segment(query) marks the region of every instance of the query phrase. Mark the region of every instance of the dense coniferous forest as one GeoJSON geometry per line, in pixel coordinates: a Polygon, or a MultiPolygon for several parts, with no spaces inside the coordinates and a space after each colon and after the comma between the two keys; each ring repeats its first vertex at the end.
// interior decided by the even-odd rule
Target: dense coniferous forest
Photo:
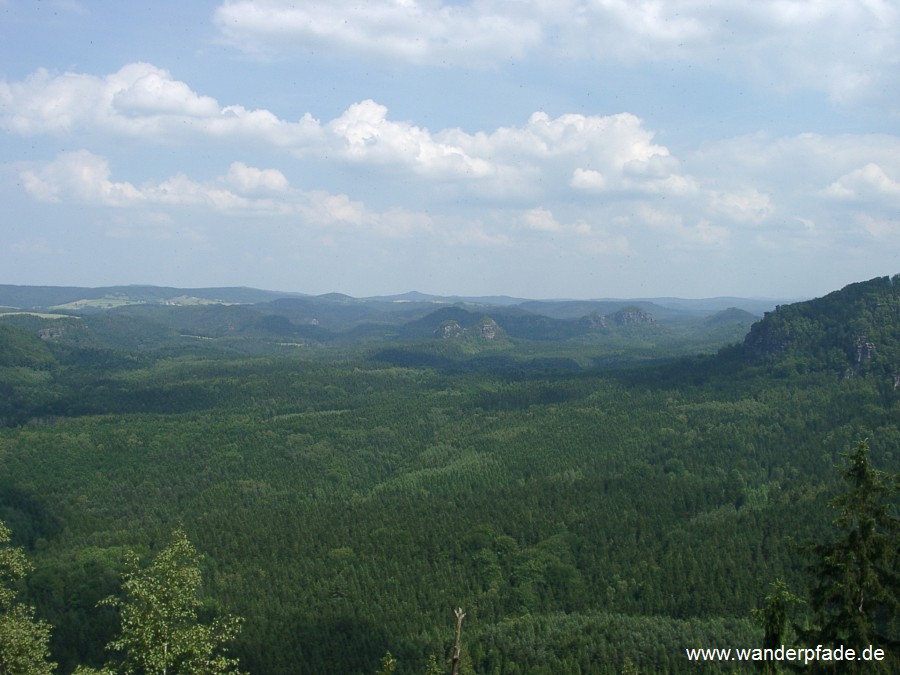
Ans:
{"type": "Polygon", "coordinates": [[[873,575],[886,584],[871,596],[870,640],[888,646],[884,673],[898,666],[897,472],[900,467],[900,276],[857,283],[816,300],[782,305],[760,318],[746,309],[720,307],[704,312],[650,302],[538,303],[409,297],[365,302],[345,297],[279,296],[243,289],[72,289],[0,287],[0,437],[0,518],[33,569],[12,582],[21,601],[50,626],[49,655],[60,673],[105,666],[119,633],[130,581],[182,535],[198,553],[198,621],[242,617],[228,648],[245,672],[269,675],[375,672],[389,651],[396,673],[447,672],[455,636],[454,608],[465,608],[460,672],[481,674],[758,672],[756,663],[687,661],[686,647],[759,647],[772,630],[762,617],[784,603],[780,636],[789,644],[842,638],[816,631],[835,622],[836,588],[823,588],[856,517],[847,505],[849,453],[865,439],[872,497],[873,575]]]}

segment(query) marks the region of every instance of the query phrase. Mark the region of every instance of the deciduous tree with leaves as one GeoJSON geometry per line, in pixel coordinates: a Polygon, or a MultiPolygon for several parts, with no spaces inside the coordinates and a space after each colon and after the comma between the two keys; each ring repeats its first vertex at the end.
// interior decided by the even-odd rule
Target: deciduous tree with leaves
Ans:
{"type": "Polygon", "coordinates": [[[23,578],[32,569],[22,550],[11,546],[11,533],[4,523],[0,521],[0,675],[43,675],[55,672],[56,664],[49,661],[49,648],[50,628],[48,624],[35,618],[34,609],[19,602],[13,585],[23,578]]]}
{"type": "Polygon", "coordinates": [[[183,531],[174,532],[171,544],[158,554],[148,567],[142,568],[137,554],[130,554],[127,561],[129,569],[125,574],[123,584],[124,597],[111,597],[101,602],[120,608],[121,628],[119,637],[109,644],[109,648],[123,654],[120,663],[112,666],[126,675],[211,675],[223,673],[236,674],[240,672],[237,660],[223,654],[224,645],[235,637],[240,627],[240,620],[233,617],[218,618],[207,626],[198,622],[198,610],[202,604],[197,594],[201,582],[200,557],[183,531]]]}

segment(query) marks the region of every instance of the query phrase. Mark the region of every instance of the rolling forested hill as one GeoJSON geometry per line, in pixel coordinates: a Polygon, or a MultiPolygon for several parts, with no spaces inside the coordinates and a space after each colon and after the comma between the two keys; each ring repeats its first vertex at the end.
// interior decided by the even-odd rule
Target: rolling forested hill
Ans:
{"type": "MultiPolygon", "coordinates": [[[[753,617],[778,577],[802,597],[811,583],[801,544],[834,537],[832,499],[846,488],[839,470],[857,440],[868,439],[873,464],[888,473],[900,469],[900,276],[855,284],[817,300],[780,306],[761,319],[730,308],[670,316],[634,302],[541,314],[521,305],[434,304],[417,298],[359,308],[353,299],[255,298],[247,304],[143,303],[85,310],[29,306],[0,319],[0,516],[35,567],[23,595],[53,627],[51,647],[61,673],[103,664],[118,621],[114,609],[96,602],[119,591],[128,549],[151,557],[181,528],[202,554],[204,617],[228,612],[246,619],[232,652],[254,674],[373,673],[388,649],[398,661],[398,673],[423,673],[431,655],[442,665],[454,639],[454,608],[465,607],[462,672],[481,673],[757,672],[748,664],[687,662],[685,647],[757,647],[764,633],[753,617]]],[[[810,610],[801,604],[791,617],[802,626],[810,610]]],[[[896,617],[886,616],[884,629],[897,631],[896,617]]]]}

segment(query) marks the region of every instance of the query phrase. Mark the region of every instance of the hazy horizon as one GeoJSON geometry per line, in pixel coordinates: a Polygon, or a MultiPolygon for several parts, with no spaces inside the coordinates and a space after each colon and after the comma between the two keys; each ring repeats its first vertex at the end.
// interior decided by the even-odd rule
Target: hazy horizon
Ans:
{"type": "Polygon", "coordinates": [[[334,295],[344,296],[363,301],[389,300],[395,302],[416,300],[407,300],[408,296],[421,297],[424,302],[433,299],[439,301],[480,301],[505,300],[513,303],[528,302],[564,303],[569,302],[670,302],[675,306],[680,304],[695,305],[706,302],[715,303],[732,300],[742,302],[780,304],[805,301],[813,297],[794,297],[729,296],[725,295],[696,297],[676,296],[653,296],[537,297],[515,296],[491,293],[474,295],[453,293],[441,294],[424,292],[417,289],[393,293],[369,295],[352,295],[336,291],[328,291],[321,293],[308,293],[301,290],[229,285],[219,286],[198,286],[190,287],[137,283],[113,284],[97,286],[83,286],[75,284],[8,284],[0,283],[0,287],[9,286],[22,288],[81,289],[93,291],[105,290],[157,288],[162,290],[205,292],[230,289],[254,291],[279,295],[318,298],[334,295]]]}

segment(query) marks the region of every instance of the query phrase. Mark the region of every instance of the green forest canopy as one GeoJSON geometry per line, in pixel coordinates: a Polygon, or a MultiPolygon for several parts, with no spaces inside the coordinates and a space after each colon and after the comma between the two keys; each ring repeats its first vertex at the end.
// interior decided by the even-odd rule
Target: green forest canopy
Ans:
{"type": "Polygon", "coordinates": [[[846,488],[837,468],[858,439],[868,438],[873,465],[895,473],[900,462],[898,335],[896,281],[874,280],[801,307],[783,306],[751,330],[747,344],[714,349],[629,327],[634,339],[569,338],[561,342],[449,343],[433,337],[385,341],[279,347],[259,337],[214,344],[192,338],[179,347],[158,316],[151,325],[115,312],[64,320],[63,332],[37,334],[56,323],[34,317],[2,318],[5,361],[0,368],[4,428],[0,430],[0,515],[35,566],[22,596],[52,626],[51,655],[65,674],[79,664],[101,668],[117,629],[116,612],[96,602],[119,592],[129,550],[146,560],[162,550],[179,527],[203,555],[200,618],[231,614],[246,620],[232,651],[251,673],[371,673],[389,649],[403,672],[423,672],[431,655],[446,656],[452,640],[453,607],[466,607],[465,664],[479,673],[608,673],[632,664],[642,672],[684,672],[687,646],[749,646],[762,643],[761,629],[751,617],[779,576],[798,595],[806,591],[805,559],[796,544],[819,540],[835,518],[827,503],[846,488]],[[667,360],[656,359],[679,340],[667,360]],[[864,358],[855,345],[865,335],[864,358]]]}

